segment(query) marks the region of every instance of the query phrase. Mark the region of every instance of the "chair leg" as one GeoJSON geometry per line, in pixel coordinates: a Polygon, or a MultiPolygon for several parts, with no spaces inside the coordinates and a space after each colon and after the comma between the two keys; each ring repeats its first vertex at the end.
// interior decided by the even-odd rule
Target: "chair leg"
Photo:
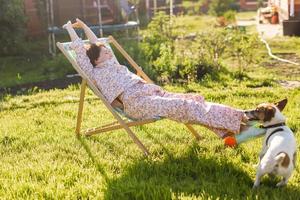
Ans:
{"type": "MultiPolygon", "coordinates": [[[[122,125],[119,124],[119,122],[115,122],[110,124],[109,124],[96,128],[91,129],[84,132],[83,134],[86,136],[91,136],[97,134],[106,132],[121,129],[123,129],[122,125]]],[[[129,127],[135,126],[139,126],[147,124],[154,122],[156,121],[152,119],[149,120],[137,121],[130,122],[126,122],[126,125],[129,127]]]]}
{"type": "Polygon", "coordinates": [[[86,87],[86,83],[87,83],[85,79],[83,79],[81,85],[80,99],[78,111],[77,120],[76,128],[75,132],[78,137],[80,135],[80,131],[82,119],[83,106],[85,94],[86,87]]]}
{"type": "Polygon", "coordinates": [[[185,124],[185,125],[188,129],[195,137],[197,141],[201,140],[202,138],[193,127],[191,124],[185,124]]]}
{"type": "Polygon", "coordinates": [[[124,127],[126,131],[131,138],[138,146],[143,152],[145,155],[146,156],[148,156],[150,154],[148,150],[143,144],[136,136],[129,128],[126,124],[125,126],[127,127],[124,127]]]}

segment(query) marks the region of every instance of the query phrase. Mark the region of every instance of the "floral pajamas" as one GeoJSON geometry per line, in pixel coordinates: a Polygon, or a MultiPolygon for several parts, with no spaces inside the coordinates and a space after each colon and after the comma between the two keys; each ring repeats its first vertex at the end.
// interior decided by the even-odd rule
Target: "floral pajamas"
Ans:
{"type": "Polygon", "coordinates": [[[156,117],[164,117],[184,123],[200,124],[205,126],[215,132],[218,136],[223,138],[229,134],[235,133],[233,134],[239,133],[241,121],[243,116],[243,112],[230,107],[210,102],[206,102],[202,96],[194,94],[182,94],[166,92],[157,85],[144,83],[141,82],[134,85],[127,90],[120,96],[124,106],[125,113],[133,118],[140,119],[150,119],[156,117]]]}
{"type": "Polygon", "coordinates": [[[92,66],[89,59],[86,55],[86,50],[83,41],[78,38],[72,42],[72,47],[75,51],[77,56],[76,59],[81,68],[95,83],[110,104],[118,97],[120,97],[124,105],[125,113],[132,118],[141,119],[151,119],[155,117],[164,117],[184,123],[192,123],[204,125],[215,132],[218,136],[223,137],[229,134],[238,133],[240,129],[240,124],[243,116],[243,112],[237,110],[223,105],[207,102],[206,103],[202,96],[193,94],[179,94],[167,92],[158,86],[153,84],[147,84],[139,77],[128,70],[127,67],[120,65],[110,49],[112,57],[95,67],[92,66]]]}

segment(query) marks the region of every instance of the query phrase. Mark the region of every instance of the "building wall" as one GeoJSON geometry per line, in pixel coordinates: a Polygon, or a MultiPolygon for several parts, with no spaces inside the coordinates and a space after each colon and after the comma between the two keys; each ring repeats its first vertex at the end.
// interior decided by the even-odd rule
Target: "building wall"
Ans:
{"type": "Polygon", "coordinates": [[[300,19],[300,0],[294,0],[295,2],[295,18],[300,19]]]}
{"type": "MultiPolygon", "coordinates": [[[[240,9],[243,10],[253,10],[253,11],[257,10],[258,5],[257,4],[257,0],[238,0],[237,3],[238,1],[240,5],[240,9]]],[[[268,0],[265,0],[264,3],[266,5],[268,4],[268,0]]]]}
{"type": "MultiPolygon", "coordinates": [[[[277,6],[278,8],[280,18],[281,22],[283,20],[287,20],[292,19],[294,18],[290,16],[290,4],[291,0],[269,0],[269,4],[271,5],[272,4],[277,6]]],[[[300,19],[300,0],[294,0],[294,9],[295,17],[296,19],[300,19]]]]}
{"type": "Polygon", "coordinates": [[[24,0],[24,5],[25,13],[27,17],[27,35],[31,37],[41,35],[46,31],[44,30],[43,30],[41,18],[38,13],[37,4],[36,6],[35,0],[24,0]]]}
{"type": "MultiPolygon", "coordinates": [[[[96,5],[94,5],[95,0],[53,0],[54,24],[54,26],[60,27],[69,20],[73,20],[78,17],[85,21],[88,24],[93,25],[98,24],[98,10],[96,5]]],[[[33,37],[45,34],[47,31],[47,17],[48,13],[42,13],[43,17],[39,15],[38,7],[36,4],[36,0],[24,0],[24,5],[25,13],[27,17],[27,30],[28,36],[33,37]]],[[[103,24],[110,24],[119,22],[120,14],[118,8],[112,0],[101,0],[102,10],[102,18],[103,24]]]]}

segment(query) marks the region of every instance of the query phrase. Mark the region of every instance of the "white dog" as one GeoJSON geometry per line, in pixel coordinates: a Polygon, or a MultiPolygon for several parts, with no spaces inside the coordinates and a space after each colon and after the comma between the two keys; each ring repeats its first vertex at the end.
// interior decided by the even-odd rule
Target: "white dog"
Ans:
{"type": "Polygon", "coordinates": [[[274,175],[278,175],[284,178],[276,185],[277,187],[284,186],[288,181],[296,164],[296,140],[292,131],[285,125],[286,119],[281,112],[287,103],[287,99],[282,101],[275,104],[264,103],[259,105],[255,110],[250,111],[246,111],[246,114],[250,120],[258,120],[262,123],[262,127],[267,129],[265,137],[263,142],[263,146],[262,150],[260,154],[260,161],[257,170],[256,179],[253,188],[260,186],[260,178],[266,174],[274,175]]]}

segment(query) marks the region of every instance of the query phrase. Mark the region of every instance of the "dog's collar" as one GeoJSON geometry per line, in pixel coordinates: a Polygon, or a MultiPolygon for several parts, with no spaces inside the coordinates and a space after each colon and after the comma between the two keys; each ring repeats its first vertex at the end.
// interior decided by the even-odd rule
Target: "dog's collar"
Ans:
{"type": "Polygon", "coordinates": [[[260,128],[264,128],[265,129],[279,127],[287,125],[286,124],[284,121],[283,123],[273,124],[274,125],[265,126],[261,125],[260,128]]]}
{"type": "Polygon", "coordinates": [[[281,131],[285,131],[284,130],[283,128],[280,128],[276,129],[270,133],[266,140],[266,146],[268,146],[268,142],[271,136],[272,136],[276,133],[281,131]]]}

